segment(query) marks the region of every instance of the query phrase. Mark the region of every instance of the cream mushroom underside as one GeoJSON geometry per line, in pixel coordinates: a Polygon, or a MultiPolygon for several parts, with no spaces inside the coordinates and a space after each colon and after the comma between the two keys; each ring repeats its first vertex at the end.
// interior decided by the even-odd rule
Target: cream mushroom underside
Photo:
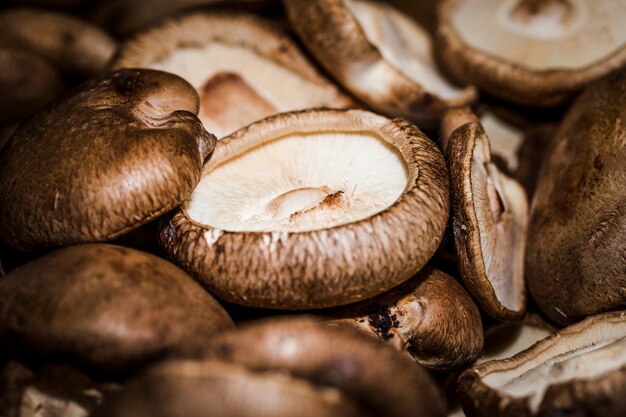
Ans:
{"type": "Polygon", "coordinates": [[[510,172],[515,172],[519,166],[519,159],[518,154],[524,142],[524,133],[519,129],[499,119],[492,112],[485,112],[480,118],[480,122],[489,137],[491,145],[491,151],[493,155],[496,155],[503,159],[507,167],[510,172]]]}
{"type": "Polygon", "coordinates": [[[491,372],[484,377],[484,383],[495,389],[517,398],[529,397],[529,404],[532,411],[537,412],[547,388],[551,385],[579,380],[590,380],[601,376],[606,373],[626,366],[626,322],[622,321],[615,323],[595,323],[592,328],[579,335],[563,337],[560,343],[555,343],[532,359],[513,369],[501,371],[491,372]]]}
{"type": "Polygon", "coordinates": [[[506,323],[503,328],[497,329],[494,333],[486,335],[485,342],[485,349],[482,355],[477,361],[478,364],[488,361],[508,358],[528,348],[540,340],[544,339],[552,334],[549,330],[531,325],[522,323],[506,323]]]}
{"type": "MultiPolygon", "coordinates": [[[[407,167],[399,152],[382,138],[373,133],[363,132],[319,132],[301,133],[295,132],[249,148],[214,165],[206,164],[203,177],[187,205],[187,213],[196,222],[226,231],[301,232],[330,228],[364,219],[387,209],[400,197],[408,183],[407,167]]],[[[216,147],[213,159],[220,161],[220,147],[216,147]]]]}
{"type": "Polygon", "coordinates": [[[338,93],[327,85],[317,84],[303,77],[297,73],[248,48],[238,45],[213,41],[200,47],[184,47],[177,49],[159,61],[149,64],[151,68],[173,73],[182,77],[198,90],[201,100],[199,117],[207,129],[220,138],[250,123],[276,113],[318,106],[331,105],[336,99],[338,93]],[[228,116],[216,114],[226,112],[228,116]]]}
{"type": "MultiPolygon", "coordinates": [[[[432,55],[432,42],[428,33],[401,13],[390,7],[384,7],[368,1],[344,1],[359,23],[367,38],[378,50],[386,61],[408,78],[420,85],[427,91],[443,99],[454,99],[464,94],[465,90],[457,88],[440,75],[432,55]]],[[[367,88],[376,88],[375,83],[367,88]]],[[[378,71],[384,71],[381,67],[378,71]]]]}
{"type": "Polygon", "coordinates": [[[461,38],[471,47],[519,65],[535,70],[562,69],[573,70],[583,68],[608,56],[626,43],[626,3],[622,0],[504,0],[495,3],[491,0],[460,0],[451,17],[453,25],[461,38]]]}
{"type": "MultiPolygon", "coordinates": [[[[87,417],[90,413],[77,402],[63,398],[49,395],[41,391],[32,385],[23,392],[20,408],[20,416],[43,417],[50,415],[57,415],[65,417],[87,417]]],[[[98,393],[94,391],[94,395],[102,395],[98,393]]]]}
{"type": "Polygon", "coordinates": [[[527,203],[523,189],[517,182],[502,174],[490,160],[487,136],[477,136],[471,167],[471,179],[474,207],[480,235],[480,247],[487,276],[498,300],[504,307],[513,311],[519,311],[523,308],[524,298],[523,266],[524,258],[525,239],[527,203]]]}

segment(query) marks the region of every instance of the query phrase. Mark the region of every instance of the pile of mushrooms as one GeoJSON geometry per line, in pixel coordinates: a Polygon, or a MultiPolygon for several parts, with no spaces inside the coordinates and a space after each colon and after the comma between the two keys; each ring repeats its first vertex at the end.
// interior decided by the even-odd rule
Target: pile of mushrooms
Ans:
{"type": "Polygon", "coordinates": [[[61,1],[28,0],[0,5],[0,290],[0,417],[238,416],[626,416],[626,41],[626,3],[620,0],[429,0],[424,2],[356,0],[205,0],[61,1]]]}

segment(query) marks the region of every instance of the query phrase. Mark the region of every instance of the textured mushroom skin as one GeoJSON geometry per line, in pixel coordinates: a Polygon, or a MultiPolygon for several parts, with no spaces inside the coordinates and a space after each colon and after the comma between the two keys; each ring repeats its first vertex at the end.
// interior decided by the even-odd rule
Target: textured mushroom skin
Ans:
{"type": "Polygon", "coordinates": [[[19,128],[0,155],[0,233],[8,244],[22,250],[33,251],[45,247],[109,240],[150,221],[173,208],[188,195],[199,180],[204,159],[212,152],[216,137],[206,132],[194,114],[198,109],[198,98],[194,89],[179,77],[158,71],[142,70],[121,70],[83,84],[32,117],[19,128]]]}
{"type": "Polygon", "coordinates": [[[441,2],[438,13],[437,44],[436,51],[442,64],[452,77],[460,81],[473,83],[493,95],[518,104],[529,106],[555,106],[572,100],[577,93],[589,83],[619,69],[626,63],[626,48],[623,47],[601,61],[577,71],[571,71],[556,69],[541,71],[533,71],[482,52],[465,44],[455,29],[450,17],[459,0],[446,0],[441,2]]]}
{"type": "MultiPolygon", "coordinates": [[[[419,271],[433,255],[442,238],[449,209],[449,181],[443,157],[434,144],[413,125],[401,119],[394,119],[382,128],[386,136],[400,138],[395,145],[409,162],[418,167],[418,173],[395,204],[386,210],[367,219],[328,229],[296,233],[264,232],[231,232],[212,228],[193,221],[183,209],[179,208],[164,218],[159,240],[167,253],[217,296],[228,301],[250,306],[285,309],[323,308],[352,303],[377,295],[405,281],[419,271]],[[399,264],[405,267],[401,272],[397,271],[399,264]],[[371,250],[352,248],[376,248],[371,250]]],[[[272,117],[258,123],[282,125],[285,117],[297,117],[298,111],[272,117]]],[[[340,122],[350,111],[320,110],[340,122]]],[[[258,128],[253,125],[240,130],[222,141],[235,140],[246,135],[247,129],[258,128]]]]}
{"type": "Polygon", "coordinates": [[[528,349],[510,358],[486,362],[469,369],[462,373],[458,380],[457,392],[466,417],[519,417],[550,416],[603,417],[620,417],[626,414],[626,366],[603,374],[598,378],[575,380],[569,382],[550,385],[545,392],[537,413],[532,412],[527,398],[516,398],[511,396],[501,395],[499,391],[490,387],[483,382],[483,378],[494,369],[509,368],[541,353],[543,349],[553,344],[559,343],[559,338],[563,336],[570,337],[583,330],[587,324],[602,320],[615,321],[623,320],[623,311],[595,316],[564,329],[558,333],[539,342],[528,349]]]}
{"type": "Polygon", "coordinates": [[[480,312],[469,295],[458,282],[445,273],[426,266],[413,278],[385,294],[352,306],[328,313],[339,318],[332,322],[348,325],[373,335],[401,350],[406,351],[420,364],[430,369],[445,371],[465,368],[477,360],[483,350],[483,336],[480,312]]]}
{"type": "Polygon", "coordinates": [[[540,173],[535,196],[531,210],[526,258],[527,278],[531,294],[544,313],[551,319],[562,324],[572,323],[586,316],[626,307],[626,201],[626,171],[624,167],[626,155],[624,122],[626,118],[626,70],[589,88],[579,99],[565,117],[548,152],[540,173]]]}
{"type": "Polygon", "coordinates": [[[108,372],[124,372],[158,357],[174,347],[193,339],[203,339],[218,331],[232,327],[232,321],[218,303],[185,273],[165,260],[136,250],[111,245],[91,244],[65,248],[47,255],[12,271],[0,282],[0,340],[15,351],[25,354],[31,352],[45,358],[57,358],[77,362],[108,372]]]}
{"type": "Polygon", "coordinates": [[[374,109],[391,117],[400,116],[408,119],[425,129],[434,129],[444,110],[451,105],[467,104],[475,99],[476,93],[471,87],[460,99],[447,102],[426,91],[419,85],[385,62],[380,52],[370,43],[355,17],[351,13],[342,0],[316,0],[312,1],[286,0],[284,2],[288,16],[295,30],[320,64],[338,81],[374,109]],[[381,75],[378,86],[360,86],[350,78],[351,71],[364,70],[373,65],[378,69],[385,67],[385,74],[381,75]]]}

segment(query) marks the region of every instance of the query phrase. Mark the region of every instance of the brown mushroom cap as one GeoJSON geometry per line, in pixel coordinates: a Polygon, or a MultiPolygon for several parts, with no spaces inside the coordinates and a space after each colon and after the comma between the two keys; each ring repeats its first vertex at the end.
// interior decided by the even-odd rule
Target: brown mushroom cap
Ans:
{"type": "Polygon", "coordinates": [[[390,120],[366,111],[352,110],[311,110],[281,114],[253,124],[218,142],[215,152],[204,168],[203,178],[189,199],[163,223],[161,242],[168,253],[218,296],[229,301],[251,306],[284,309],[322,308],[355,302],[381,293],[410,278],[432,257],[441,240],[448,215],[448,179],[444,160],[434,144],[413,125],[400,119],[390,120]]]}
{"type": "Polygon", "coordinates": [[[441,394],[434,382],[425,370],[388,347],[351,329],[327,326],[306,317],[267,320],[247,325],[236,331],[223,333],[196,353],[196,359],[171,360],[153,368],[130,384],[123,396],[103,411],[105,416],[162,416],[183,415],[191,417],[205,415],[208,408],[220,416],[338,416],[347,415],[376,416],[380,415],[395,416],[419,415],[424,416],[444,416],[444,408],[441,394]],[[142,399],[152,398],[148,403],[142,399]]]}
{"type": "Polygon", "coordinates": [[[481,354],[483,347],[483,333],[480,312],[469,295],[458,282],[445,273],[425,266],[415,277],[384,294],[353,306],[349,306],[329,313],[338,318],[331,322],[347,325],[376,336],[401,351],[406,351],[420,364],[430,369],[446,371],[464,368],[472,364],[481,354]]]}
{"type": "Polygon", "coordinates": [[[505,416],[510,417],[543,415],[568,415],[618,417],[626,414],[626,312],[618,312],[593,316],[537,343],[530,348],[510,358],[486,362],[464,372],[459,379],[458,389],[462,406],[468,415],[490,417],[505,416]]]}
{"type": "MultiPolygon", "coordinates": [[[[524,190],[516,181],[502,174],[492,162],[489,139],[480,124],[471,121],[455,129],[450,138],[448,146],[453,210],[453,223],[455,242],[462,278],[469,290],[486,313],[498,319],[513,319],[521,317],[525,309],[524,256],[528,216],[528,204],[524,190]]],[[[476,116],[468,115],[472,121],[476,116]]]]}
{"type": "Polygon", "coordinates": [[[560,104],[570,99],[587,84],[610,73],[626,64],[626,5],[622,0],[520,0],[495,3],[488,0],[446,0],[440,5],[437,50],[446,69],[458,79],[473,83],[493,95],[522,105],[549,106],[560,104]]]}
{"type": "Polygon", "coordinates": [[[208,131],[221,138],[251,123],[277,113],[315,107],[347,107],[353,105],[353,101],[345,96],[331,83],[319,74],[291,39],[270,22],[252,15],[241,13],[210,13],[196,12],[166,21],[126,42],[114,64],[114,68],[133,67],[150,68],[174,73],[185,79],[196,88],[200,97],[199,117],[208,131]]]}
{"type": "MultiPolygon", "coordinates": [[[[32,114],[34,110],[58,96],[64,89],[64,84],[58,72],[44,59],[32,53],[0,46],[0,92],[0,124],[17,121],[32,114]]],[[[0,149],[4,143],[0,137],[0,149]]]]}
{"type": "Polygon", "coordinates": [[[203,161],[212,150],[215,138],[206,132],[194,114],[198,107],[198,97],[191,86],[175,75],[149,70],[122,70],[85,83],[32,117],[19,128],[0,156],[0,232],[7,243],[19,249],[32,251],[45,247],[109,240],[150,221],[179,204],[191,191],[199,179],[203,161]]]}
{"type": "Polygon", "coordinates": [[[41,56],[47,59],[63,72],[72,76],[88,78],[98,75],[104,71],[117,48],[117,42],[99,28],[68,14],[32,8],[13,8],[0,11],[0,46],[21,49],[41,56]]]}
{"type": "Polygon", "coordinates": [[[476,98],[476,91],[472,88],[462,89],[455,87],[439,74],[431,54],[431,42],[429,34],[407,16],[388,5],[368,1],[316,0],[307,1],[289,0],[284,2],[288,16],[295,30],[322,66],[341,84],[374,109],[391,117],[399,116],[404,117],[424,128],[434,128],[442,112],[448,107],[466,104],[476,98]]]}
{"type": "Polygon", "coordinates": [[[183,271],[161,258],[131,249],[111,245],[91,244],[61,249],[13,270],[0,281],[0,338],[5,344],[22,353],[31,352],[46,358],[57,358],[77,362],[109,372],[123,372],[161,356],[173,348],[191,341],[204,340],[217,331],[232,327],[232,321],[218,303],[183,271]]]}
{"type": "Polygon", "coordinates": [[[574,104],[564,119],[544,160],[531,209],[526,260],[527,278],[530,292],[540,308],[550,319],[563,324],[575,322],[588,315],[626,307],[626,182],[624,134],[623,124],[626,119],[626,69],[590,87],[574,104]]]}

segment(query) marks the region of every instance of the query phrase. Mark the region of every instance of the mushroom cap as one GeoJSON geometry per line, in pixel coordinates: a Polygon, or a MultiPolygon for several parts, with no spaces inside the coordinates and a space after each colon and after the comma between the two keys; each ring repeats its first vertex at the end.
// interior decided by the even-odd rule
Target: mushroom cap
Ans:
{"type": "Polygon", "coordinates": [[[125,372],[165,354],[173,348],[198,339],[204,340],[216,332],[233,326],[231,319],[218,303],[183,271],[165,260],[146,253],[113,245],[91,244],[69,247],[56,251],[13,270],[0,281],[0,338],[4,344],[22,353],[31,352],[43,358],[67,360],[108,372],[125,372]]]}
{"type": "Polygon", "coordinates": [[[192,84],[200,96],[200,108],[198,116],[208,130],[221,138],[251,123],[277,113],[321,106],[339,108],[353,106],[353,101],[345,96],[330,82],[321,75],[302,53],[294,42],[271,22],[255,16],[243,13],[220,13],[196,12],[168,20],[134,37],[124,44],[114,64],[115,68],[132,67],[152,68],[177,74],[192,84]]]}
{"type": "Polygon", "coordinates": [[[64,90],[64,83],[59,73],[43,58],[32,53],[0,46],[0,89],[3,93],[0,97],[0,123],[8,123],[16,121],[32,114],[34,110],[55,98],[64,90]]]}
{"type": "Polygon", "coordinates": [[[308,1],[284,0],[288,16],[295,30],[318,61],[338,82],[374,109],[391,117],[400,116],[408,119],[424,128],[434,128],[445,108],[469,103],[476,98],[476,91],[471,87],[463,89],[455,87],[439,74],[431,54],[431,42],[429,34],[407,16],[388,5],[368,1],[316,0],[308,1]]]}
{"type": "Polygon", "coordinates": [[[519,183],[503,174],[492,162],[489,139],[480,124],[473,121],[462,125],[452,132],[448,145],[453,213],[453,228],[461,276],[468,289],[486,313],[498,319],[507,320],[519,318],[525,311],[524,257],[528,216],[528,205],[525,192],[519,183]]]}
{"type": "Polygon", "coordinates": [[[477,360],[483,350],[483,333],[480,312],[469,295],[459,283],[449,275],[429,267],[424,267],[415,277],[384,294],[352,306],[348,306],[329,314],[336,318],[332,322],[351,326],[373,335],[402,351],[406,351],[419,363],[427,368],[442,371],[448,371],[465,368],[477,360]]]}
{"type": "Polygon", "coordinates": [[[99,28],[68,14],[33,8],[11,8],[0,11],[0,46],[21,49],[44,57],[64,73],[73,76],[84,78],[89,78],[100,74],[105,70],[117,48],[117,42],[99,28]]]}
{"type": "Polygon", "coordinates": [[[216,415],[301,416],[379,415],[396,416],[416,415],[425,416],[444,416],[444,408],[441,394],[433,380],[425,370],[385,345],[351,329],[328,326],[306,317],[276,318],[248,324],[235,331],[223,333],[194,354],[192,359],[174,359],[156,366],[137,379],[107,411],[109,416],[136,415],[155,415],[160,416],[181,415],[171,410],[184,409],[187,416],[205,415],[207,409],[215,410],[216,415]],[[144,402],[141,413],[127,414],[123,410],[133,410],[143,398],[157,399],[151,405],[144,402]]]}
{"type": "Polygon", "coordinates": [[[206,132],[194,114],[198,108],[198,97],[190,85],[175,75],[149,70],[121,70],[83,84],[36,114],[19,127],[0,156],[0,233],[7,243],[19,249],[32,251],[45,247],[109,240],[146,223],[177,206],[193,189],[200,177],[203,161],[212,150],[215,138],[206,132]]]}
{"type": "Polygon", "coordinates": [[[572,323],[588,315],[626,307],[626,187],[624,132],[623,124],[626,119],[626,70],[621,70],[617,74],[589,87],[579,98],[563,120],[544,159],[531,208],[526,259],[527,279],[531,295],[543,312],[551,319],[562,324],[572,323]]]}
{"type": "Polygon", "coordinates": [[[612,72],[626,64],[626,32],[622,29],[626,24],[626,4],[621,0],[520,0],[502,1],[496,5],[488,0],[445,0],[440,4],[437,40],[438,46],[437,51],[444,66],[457,79],[473,83],[490,94],[522,105],[539,106],[554,106],[569,100],[587,84],[612,72]]]}
{"type": "Polygon", "coordinates": [[[626,412],[626,312],[616,312],[594,316],[560,331],[510,358],[485,362],[466,371],[459,377],[458,390],[462,406],[467,415],[480,417],[554,415],[576,415],[614,417],[623,416],[626,412]]]}
{"type": "Polygon", "coordinates": [[[164,222],[160,236],[161,243],[169,255],[220,298],[243,305],[281,309],[321,308],[351,303],[379,294],[409,279],[431,258],[441,241],[448,215],[449,206],[447,170],[442,156],[433,143],[413,125],[400,119],[390,120],[366,111],[354,110],[311,110],[276,115],[253,124],[220,141],[212,158],[204,167],[203,178],[189,199],[164,222]]]}

